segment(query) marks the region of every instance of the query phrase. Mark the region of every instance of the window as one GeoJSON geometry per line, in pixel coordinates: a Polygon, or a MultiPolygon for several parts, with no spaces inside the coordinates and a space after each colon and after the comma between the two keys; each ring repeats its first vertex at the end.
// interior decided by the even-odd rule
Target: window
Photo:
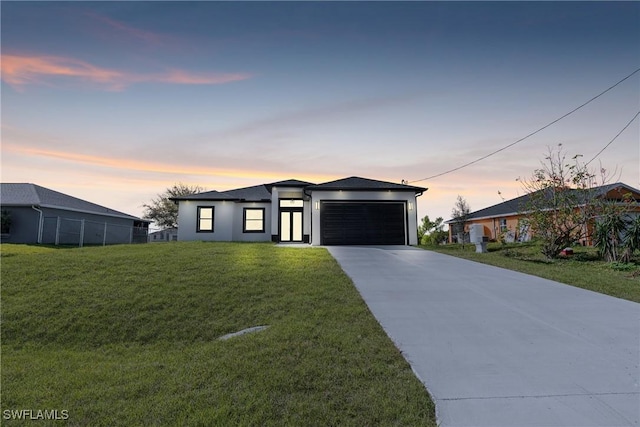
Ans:
{"type": "Polygon", "coordinates": [[[214,232],[214,207],[207,207],[199,206],[197,209],[197,232],[214,232]]]}
{"type": "Polygon", "coordinates": [[[500,227],[500,232],[504,232],[508,231],[507,225],[507,221],[506,218],[500,219],[500,223],[499,221],[500,227]]]}
{"type": "Polygon", "coordinates": [[[244,208],[244,223],[243,232],[248,233],[260,233],[265,231],[265,208],[244,208]]]}
{"type": "Polygon", "coordinates": [[[304,205],[304,201],[300,199],[280,199],[279,204],[280,208],[302,208],[304,205]]]}

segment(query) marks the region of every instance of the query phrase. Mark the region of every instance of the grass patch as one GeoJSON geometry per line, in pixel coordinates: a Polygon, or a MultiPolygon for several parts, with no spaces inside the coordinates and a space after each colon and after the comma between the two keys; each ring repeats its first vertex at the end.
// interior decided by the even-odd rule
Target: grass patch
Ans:
{"type": "Polygon", "coordinates": [[[546,259],[540,252],[540,246],[534,242],[512,244],[488,243],[488,253],[475,253],[475,245],[466,244],[463,250],[462,245],[423,246],[422,248],[479,262],[538,276],[585,289],[640,303],[640,260],[636,258],[633,263],[622,264],[618,263],[608,263],[599,259],[595,248],[587,247],[574,247],[574,255],[569,257],[551,260],[546,259]]]}
{"type": "MultiPolygon", "coordinates": [[[[57,424],[102,426],[123,425],[435,425],[435,408],[421,383],[368,310],[352,283],[325,249],[280,248],[270,244],[186,243],[60,249],[2,244],[2,410],[67,410],[69,419],[57,424]],[[216,340],[222,335],[258,325],[269,325],[269,329],[223,341],[216,340]]],[[[32,421],[3,420],[4,425],[32,425],[32,421]]]]}

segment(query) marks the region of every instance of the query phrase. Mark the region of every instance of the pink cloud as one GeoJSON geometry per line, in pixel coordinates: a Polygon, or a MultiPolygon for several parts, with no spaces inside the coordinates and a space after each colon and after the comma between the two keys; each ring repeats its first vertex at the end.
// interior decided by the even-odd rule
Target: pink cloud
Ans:
{"type": "Polygon", "coordinates": [[[30,56],[2,55],[2,62],[1,66],[2,80],[13,86],[19,87],[23,85],[42,82],[43,76],[60,76],[80,78],[100,83],[112,83],[124,77],[123,73],[113,70],[97,67],[85,62],[71,58],[67,58],[51,56],[30,56]]]}
{"type": "Polygon", "coordinates": [[[142,80],[140,81],[152,81],[164,83],[183,84],[199,85],[206,84],[221,84],[236,81],[245,80],[251,77],[251,75],[247,73],[194,73],[181,70],[172,70],[165,73],[153,76],[139,76],[142,80]]]}
{"type": "Polygon", "coordinates": [[[3,81],[18,89],[30,84],[41,84],[50,83],[48,79],[52,77],[65,77],[103,85],[109,90],[121,90],[132,84],[153,82],[158,83],[200,85],[215,85],[248,79],[252,76],[247,73],[194,73],[183,70],[171,70],[161,73],[155,73],[141,74],[99,67],[84,61],[73,58],[54,56],[36,56],[2,55],[1,72],[3,81]]]}

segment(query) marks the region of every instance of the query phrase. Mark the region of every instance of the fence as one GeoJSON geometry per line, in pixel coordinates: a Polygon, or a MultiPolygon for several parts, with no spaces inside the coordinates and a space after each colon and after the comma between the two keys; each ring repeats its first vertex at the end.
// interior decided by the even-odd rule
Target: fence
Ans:
{"type": "Polygon", "coordinates": [[[147,227],[139,227],[128,225],[94,221],[83,219],[77,219],[57,217],[44,217],[42,227],[42,236],[41,243],[45,244],[64,245],[77,245],[81,247],[85,245],[101,245],[131,243],[146,243],[148,231],[147,227]]]}

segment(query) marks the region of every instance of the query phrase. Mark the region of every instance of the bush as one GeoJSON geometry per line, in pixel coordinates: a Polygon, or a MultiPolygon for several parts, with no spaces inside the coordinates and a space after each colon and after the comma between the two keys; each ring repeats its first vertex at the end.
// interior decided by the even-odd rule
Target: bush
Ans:
{"type": "Polygon", "coordinates": [[[7,234],[10,232],[10,228],[12,223],[11,213],[10,212],[6,210],[2,210],[1,213],[1,223],[0,227],[1,231],[0,232],[3,234],[7,234]]]}
{"type": "Polygon", "coordinates": [[[625,263],[629,262],[635,251],[640,250],[640,215],[633,218],[628,216],[625,218],[621,215],[607,215],[599,220],[595,225],[594,234],[594,244],[598,249],[600,256],[605,260],[609,262],[620,262],[625,263]]]}
{"type": "Polygon", "coordinates": [[[609,264],[609,266],[612,270],[619,271],[632,271],[637,269],[638,267],[633,263],[617,262],[613,262],[609,264]]]}

